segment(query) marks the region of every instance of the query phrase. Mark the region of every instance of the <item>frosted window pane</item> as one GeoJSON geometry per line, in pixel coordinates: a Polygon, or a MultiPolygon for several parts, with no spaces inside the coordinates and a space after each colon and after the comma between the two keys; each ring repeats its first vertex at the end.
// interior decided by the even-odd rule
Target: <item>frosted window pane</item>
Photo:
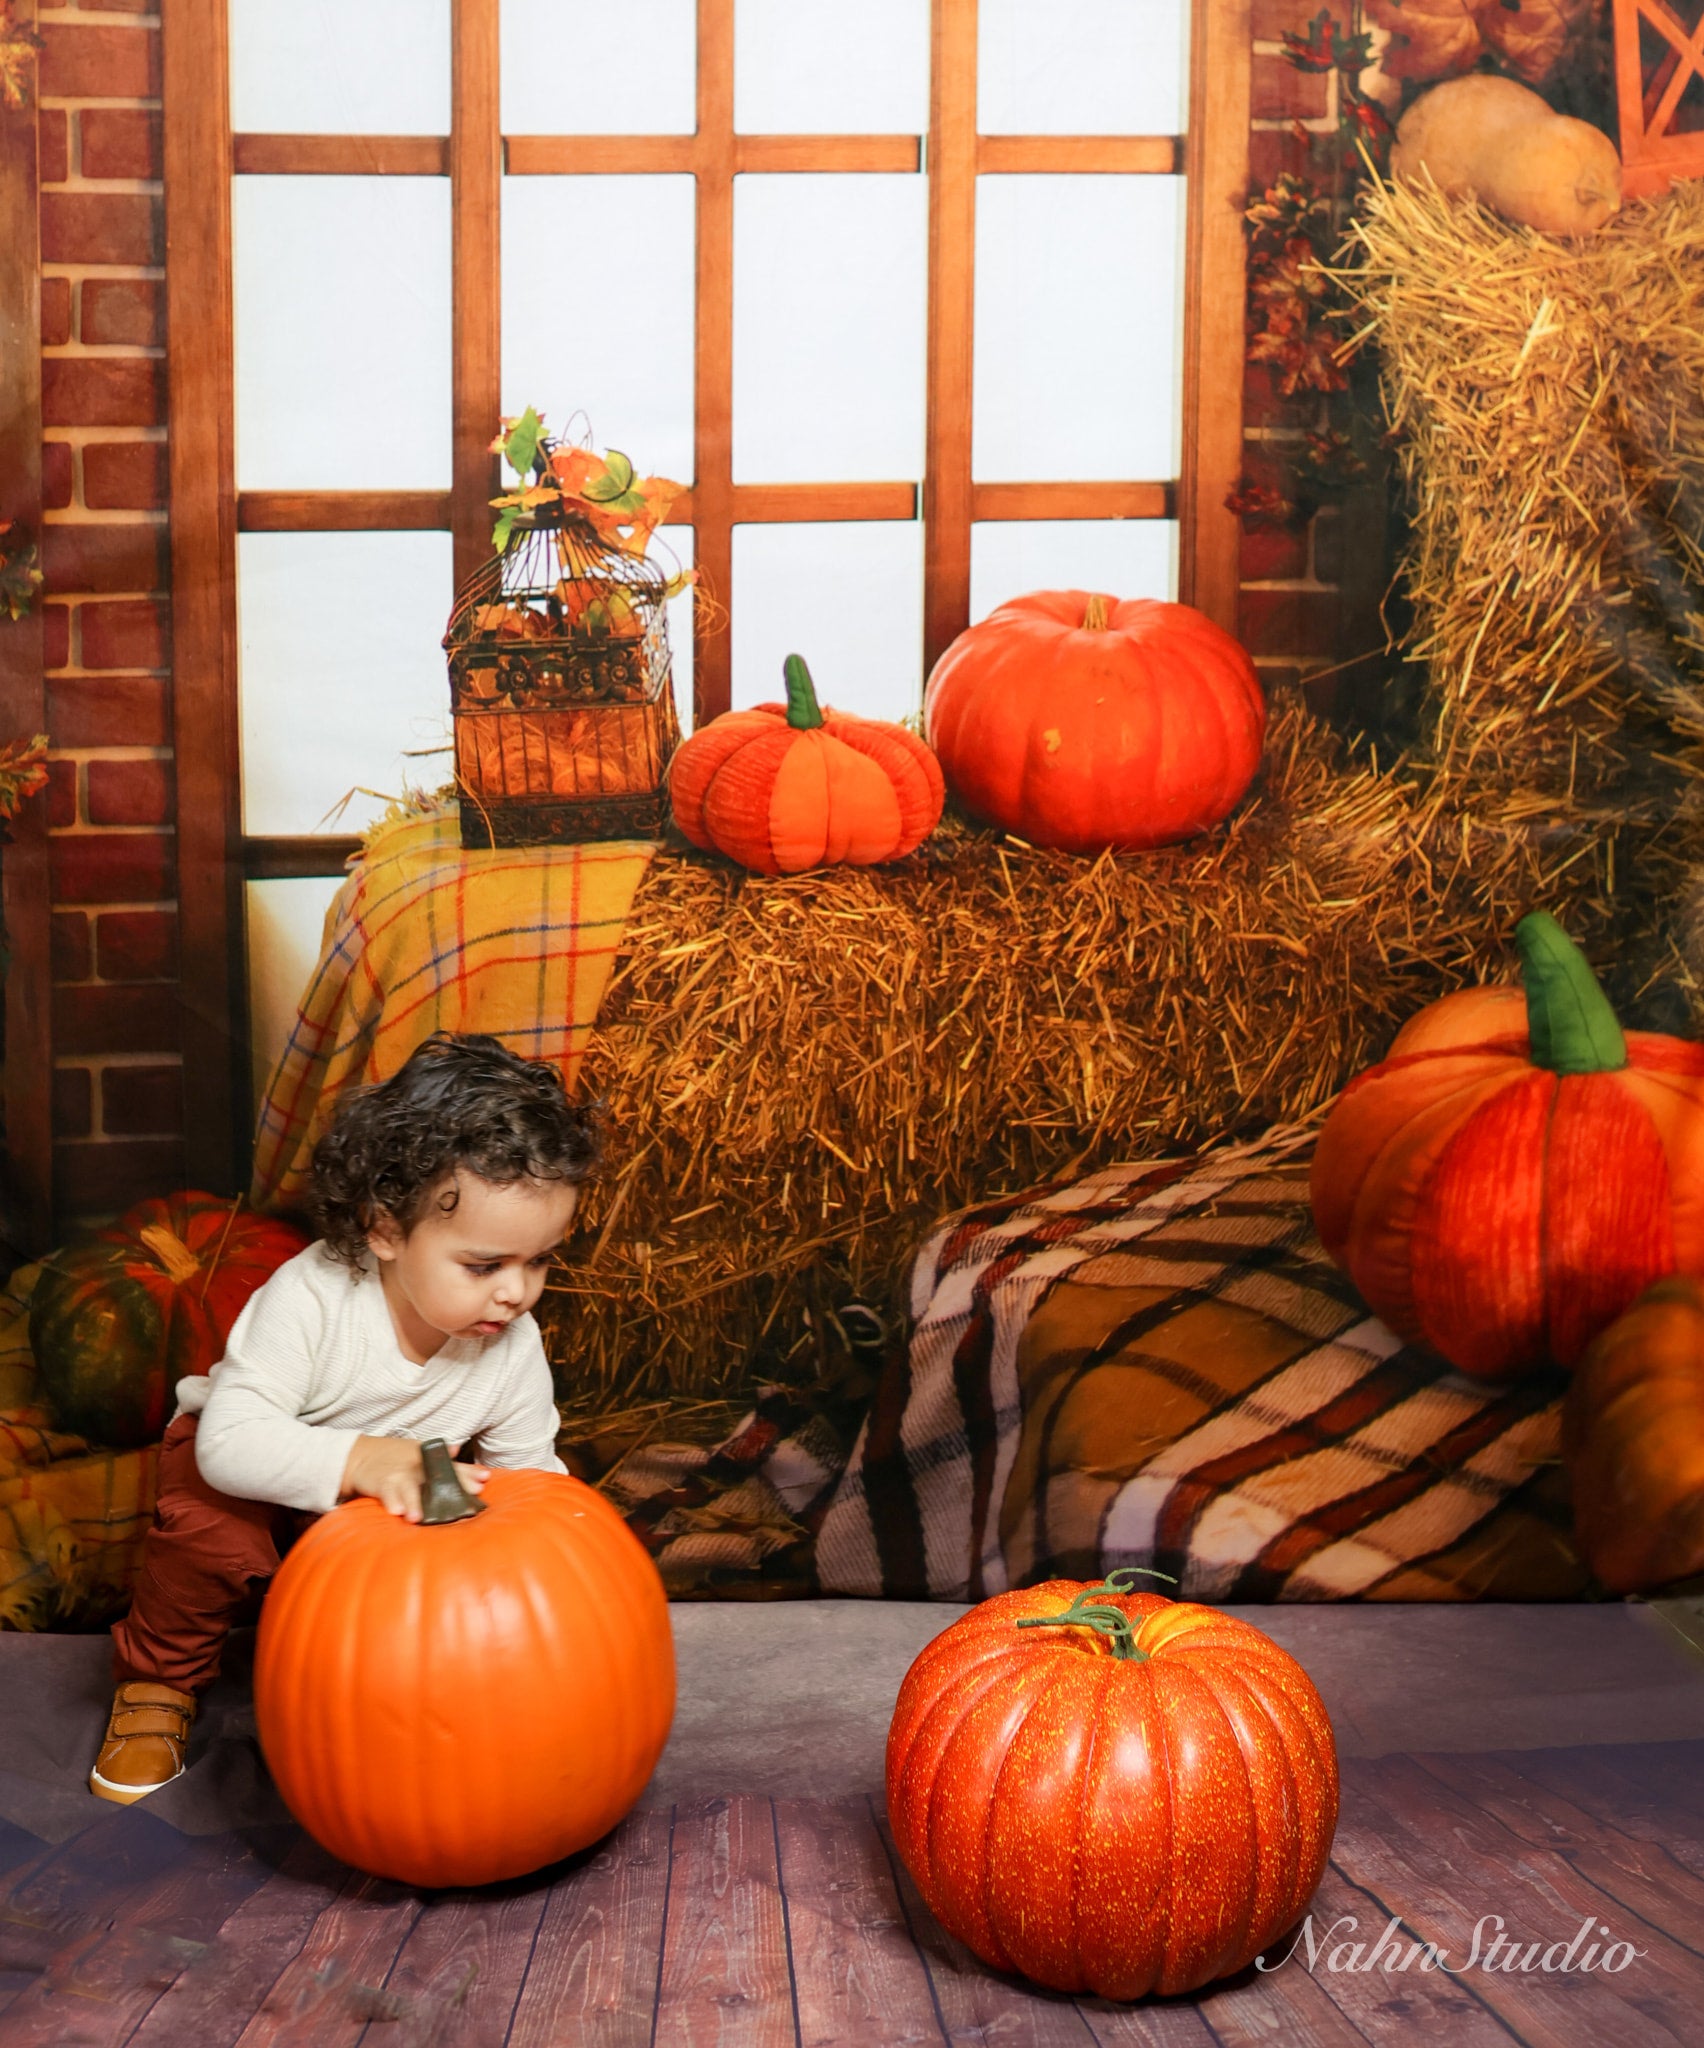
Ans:
{"type": "Polygon", "coordinates": [[[981,0],[979,19],[978,126],[985,133],[1113,135],[1181,133],[1186,122],[1187,0],[1001,0],[981,0]]]}
{"type": "Polygon", "coordinates": [[[1167,176],[1003,176],[978,179],[977,215],[973,472],[980,480],[1165,479],[1177,473],[1184,181],[1167,176]]]}
{"type": "Polygon", "coordinates": [[[855,481],[920,478],[924,450],[927,216],[925,180],[914,175],[743,175],[735,183],[734,400],[733,470],[736,481],[855,481]]]}
{"type": "Polygon", "coordinates": [[[249,1029],[255,1104],[262,1102],[266,1086],[292,1031],[303,998],[318,961],[325,913],[342,883],[342,876],[251,881],[245,886],[249,995],[249,1029]]]}
{"type": "Polygon", "coordinates": [[[929,0],[795,0],[737,0],[735,23],[735,127],[742,132],[817,133],[923,133],[928,127],[930,35],[929,0]]]}
{"type": "Polygon", "coordinates": [[[503,180],[502,412],[513,416],[532,403],[564,438],[582,439],[574,414],[584,413],[598,448],[619,447],[644,474],[668,476],[685,485],[693,480],[693,336],[695,285],[695,195],[692,177],[652,176],[516,177],[503,180]]]}
{"type": "Polygon", "coordinates": [[[1084,589],[1124,598],[1175,599],[1177,579],[1177,524],[1169,521],[978,522],[971,530],[970,616],[974,623],[1011,598],[1048,589],[1084,589]]]}
{"type": "Polygon", "coordinates": [[[783,699],[782,665],[793,651],[806,658],[822,702],[859,715],[896,720],[920,709],[922,681],[922,528],[920,522],[873,522],[853,524],[790,524],[736,526],[733,536],[732,702],[735,708],[783,699]]]}
{"type": "Polygon", "coordinates": [[[410,757],[411,750],[449,746],[449,687],[442,641],[453,597],[452,545],[448,533],[401,533],[253,533],[238,535],[239,686],[244,829],[254,835],[288,835],[359,830],[407,785],[432,789],[452,774],[449,752],[410,757]],[[382,794],[355,796],[338,818],[327,817],[356,785],[382,794]]]}
{"type": "Polygon", "coordinates": [[[450,0],[229,0],[232,128],[235,132],[445,135],[450,129],[450,0]]]}
{"type": "Polygon", "coordinates": [[[236,457],[237,483],[244,489],[445,489],[451,479],[450,195],[444,179],[244,176],[233,181],[236,457]]]}
{"type": "Polygon", "coordinates": [[[543,0],[501,0],[501,123],[504,134],[619,134],[692,133],[697,125],[695,0],[543,0]]]}

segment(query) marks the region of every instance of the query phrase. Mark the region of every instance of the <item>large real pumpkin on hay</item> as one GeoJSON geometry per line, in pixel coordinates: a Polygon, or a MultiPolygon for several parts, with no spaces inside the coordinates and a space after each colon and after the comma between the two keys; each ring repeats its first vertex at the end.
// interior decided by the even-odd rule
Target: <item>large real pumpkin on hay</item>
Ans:
{"type": "Polygon", "coordinates": [[[1129,1590],[1132,1573],[1118,1570],[1099,1586],[1056,1580],[984,1601],[927,1645],[903,1680],[886,1747],[886,1798],[897,1849],[936,1919],[984,1961],[1060,1991],[1124,1999],[1184,1992],[1241,1969],[1295,1921],[1323,1876],[1337,1819],[1339,1788],[1334,1732],[1315,1687],[1292,1657],[1261,1631],[1214,1608],[1129,1590]]]}
{"type": "Polygon", "coordinates": [[[100,1444],[133,1449],[159,1440],[170,1416],[178,1379],[205,1373],[221,1359],[230,1330],[250,1296],[277,1268],[306,1247],[307,1236],[285,1221],[253,1214],[232,1201],[194,1190],[142,1201],[87,1241],[48,1256],[30,1304],[31,1341],[41,1379],[61,1425],[100,1444]]]}
{"type": "Polygon", "coordinates": [[[1188,605],[1052,590],[1012,600],[960,635],[935,664],[925,694],[925,727],[951,789],[969,810],[1034,844],[1080,853],[1157,847],[1188,838],[1221,822],[1244,796],[1259,764],[1266,723],[1266,705],[1251,658],[1233,637],[1188,605]]]}
{"type": "Polygon", "coordinates": [[[326,1849],[361,1870],[422,1887],[480,1885],[518,1876],[594,1843],[628,1812],[653,1772],[672,1725],[676,1677],[667,1601],[655,1565],[603,1495],[564,1473],[495,1470],[471,1509],[442,1444],[428,1445],[424,1520],[410,1524],[363,1497],[322,1516],[288,1552],[262,1606],[254,1679],[257,1731],[268,1766],[291,1813],[326,1849]]]}
{"type": "Polygon", "coordinates": [[[1461,991],[1418,1015],[1398,1036],[1387,1058],[1349,1084],[1322,1128],[1312,1168],[1312,1206],[1321,1241],[1375,1312],[1405,1339],[1426,1344],[1468,1374],[1497,1379],[1552,1361],[1566,1367],[1653,1281],[1680,1268],[1704,1268],[1704,1047],[1656,1033],[1623,1032],[1583,956],[1549,915],[1537,912],[1516,926],[1524,987],[1461,991]]]}

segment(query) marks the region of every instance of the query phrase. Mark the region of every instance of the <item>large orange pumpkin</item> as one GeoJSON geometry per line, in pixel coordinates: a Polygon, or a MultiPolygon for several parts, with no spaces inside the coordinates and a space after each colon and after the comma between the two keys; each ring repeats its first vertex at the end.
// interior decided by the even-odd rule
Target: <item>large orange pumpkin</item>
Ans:
{"type": "Polygon", "coordinates": [[[675,751],[668,773],[674,820],[688,839],[762,873],[793,873],[835,863],[870,864],[895,859],[913,850],[935,827],[945,802],[941,770],[928,746],[903,727],[819,707],[808,668],[799,655],[789,655],[784,666],[787,701],[724,714],[696,732],[675,751]]]}
{"type": "Polygon", "coordinates": [[[1122,600],[1075,590],[1036,593],[1002,605],[955,640],[936,664],[925,691],[925,728],[952,791],[968,809],[1033,843],[1078,852],[1151,848],[1181,840],[1221,822],[1246,793],[1259,762],[1267,717],[1254,664],[1237,641],[1192,607],[1149,600],[1122,600]]]}
{"type": "Polygon", "coordinates": [[[255,1288],[309,1243],[304,1233],[280,1219],[256,1215],[228,1199],[192,1190],[140,1202],[91,1238],[48,1256],[30,1304],[31,1343],[41,1380],[61,1425],[104,1445],[133,1448],[157,1441],[170,1417],[179,1378],[206,1373],[222,1356],[229,1331],[255,1288]]]}
{"type": "Polygon", "coordinates": [[[1388,1058],[1350,1083],[1321,1129],[1312,1171],[1312,1206],[1321,1241],[1374,1311],[1404,1339],[1425,1343],[1468,1374],[1499,1379],[1551,1360],[1565,1367],[1654,1280],[1679,1268],[1704,1267],[1704,1047],[1658,1034],[1623,1032],[1582,955],[1551,918],[1539,912],[1516,927],[1524,988],[1459,992],[1419,1016],[1398,1035],[1388,1058]]]}
{"type": "Polygon", "coordinates": [[[903,1680],[886,1748],[887,1805],[896,1844],[924,1899],[945,1928],[990,1964],[1059,1990],[1124,1999],[1185,1991],[1242,1968],[1296,1920],[1323,1875],[1336,1822],[1339,1791],[1334,1735],[1319,1696],[1298,1663],[1262,1632],[1213,1608],[1128,1590],[1129,1572],[1115,1572],[1100,1586],[1058,1580],[986,1600],[926,1646],[903,1680]]]}
{"type": "MultiPolygon", "coordinates": [[[[287,1554],[262,1607],[254,1679],[257,1728],[267,1764],[291,1813],[325,1847],[356,1868],[423,1887],[479,1885],[523,1874],[595,1842],[627,1813],[650,1777],[670,1732],[675,1693],[672,1635],[663,1585],[643,1548],[605,1497],[561,1473],[493,1471],[477,1511],[449,1521],[408,1524],[367,1498],[346,1502],[314,1524],[287,1554]]],[[[461,1495],[439,1445],[437,1494],[461,1495]]]]}
{"type": "Polygon", "coordinates": [[[1586,1563],[1606,1588],[1619,1593],[1644,1591],[1704,1574],[1704,1283],[1694,1276],[1673,1276],[1658,1282],[1592,1343],[1579,1364],[1563,1405],[1563,1448],[1570,1475],[1576,1541],[1586,1563]]]}

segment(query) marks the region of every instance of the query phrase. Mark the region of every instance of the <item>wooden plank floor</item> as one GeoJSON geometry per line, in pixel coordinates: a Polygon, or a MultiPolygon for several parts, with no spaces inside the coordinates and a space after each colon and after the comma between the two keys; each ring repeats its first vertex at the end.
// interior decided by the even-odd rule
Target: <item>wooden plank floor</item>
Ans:
{"type": "Polygon", "coordinates": [[[107,1816],[57,1848],[0,1822],[0,2048],[580,2048],[901,2048],[901,2044],[1001,2044],[1001,2048],[1338,2048],[1338,2044],[1431,2041],[1457,2048],[1621,2048],[1704,2043],[1704,1742],[1349,1761],[1334,1859],[1312,1909],[1315,1949],[1184,1999],[1132,2007],[1046,1994],[989,1971],[937,1928],[896,1857],[878,1802],[728,1798],[636,1813],[599,1848],[530,1879],[473,1892],[424,1894],[352,1873],[289,1826],[191,1838],[140,1811],[107,1816]],[[1544,1969],[1584,1929],[1573,1960],[1595,1966],[1544,1969]],[[1487,1966],[1485,1946],[1502,1929],[1511,1944],[1487,1966]]]}

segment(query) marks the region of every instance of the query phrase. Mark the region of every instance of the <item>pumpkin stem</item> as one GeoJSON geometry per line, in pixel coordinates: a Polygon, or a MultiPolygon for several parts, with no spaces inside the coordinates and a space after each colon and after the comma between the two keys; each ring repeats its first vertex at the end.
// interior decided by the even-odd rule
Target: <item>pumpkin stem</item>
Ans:
{"type": "Polygon", "coordinates": [[[458,1478],[445,1439],[431,1439],[421,1445],[424,1470],[421,1525],[437,1525],[467,1518],[485,1510],[485,1503],[466,1491],[458,1478]]]}
{"type": "Polygon", "coordinates": [[[1124,1661],[1148,1661],[1149,1653],[1137,1647],[1129,1617],[1118,1607],[1095,1601],[1094,1596],[1103,1593],[1125,1594],[1134,1589],[1131,1583],[1123,1583],[1139,1574],[1176,1581],[1171,1575],[1141,1567],[1122,1567],[1109,1574],[1102,1584],[1081,1588],[1068,1609],[1057,1615],[1019,1618],[1015,1626],[1088,1626],[1107,1639],[1114,1658],[1124,1661]]]}
{"type": "Polygon", "coordinates": [[[201,1270],[201,1263],[193,1251],[168,1226],[151,1225],[141,1228],[139,1238],[175,1285],[183,1285],[201,1270]]]}
{"type": "Polygon", "coordinates": [[[1515,931],[1527,1008],[1533,1064],[1559,1074],[1573,1075],[1620,1070],[1629,1064],[1625,1039],[1613,1011],[1582,952],[1548,913],[1534,912],[1521,919],[1515,931]]]}
{"type": "Polygon", "coordinates": [[[1115,601],[1101,592],[1089,594],[1082,629],[1092,631],[1102,631],[1107,629],[1110,605],[1115,601]]]}
{"type": "Polygon", "coordinates": [[[825,722],[808,668],[803,658],[796,654],[790,654],[784,660],[784,675],[787,697],[787,724],[793,729],[806,730],[821,727],[825,722]]]}

